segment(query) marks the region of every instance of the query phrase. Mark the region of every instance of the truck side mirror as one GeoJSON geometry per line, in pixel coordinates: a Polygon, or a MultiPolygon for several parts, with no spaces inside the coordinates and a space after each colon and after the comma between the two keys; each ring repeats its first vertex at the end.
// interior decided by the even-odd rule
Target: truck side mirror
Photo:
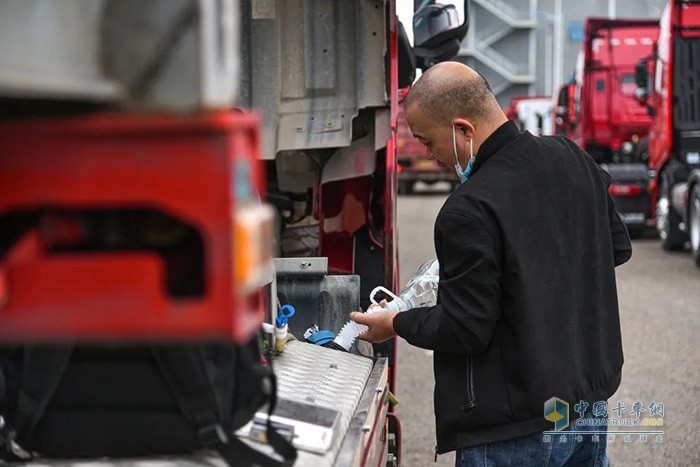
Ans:
{"type": "Polygon", "coordinates": [[[431,66],[443,61],[449,60],[458,54],[462,41],[466,35],[469,25],[469,0],[464,0],[463,11],[463,18],[460,17],[460,12],[455,4],[445,4],[435,3],[435,0],[425,0],[417,10],[413,17],[414,51],[418,67],[425,71],[431,66]]]}
{"type": "Polygon", "coordinates": [[[569,90],[568,86],[562,86],[559,92],[557,103],[556,111],[557,117],[561,118],[563,122],[568,122],[569,118],[568,112],[569,108],[569,90]]]}
{"type": "Polygon", "coordinates": [[[648,92],[646,88],[639,87],[634,91],[634,96],[638,103],[644,106],[647,106],[648,98],[648,92]]]}
{"type": "Polygon", "coordinates": [[[645,57],[637,61],[635,65],[635,83],[637,87],[635,94],[635,99],[642,105],[646,107],[648,115],[652,117],[654,116],[654,110],[653,106],[649,105],[650,83],[650,75],[648,69],[649,60],[654,58],[654,56],[649,57],[645,57]]]}
{"type": "Polygon", "coordinates": [[[397,43],[398,41],[398,83],[400,90],[412,84],[415,78],[417,64],[416,63],[416,59],[409,40],[403,25],[399,20],[398,25],[397,43]]]}
{"type": "Polygon", "coordinates": [[[648,78],[649,76],[647,66],[647,58],[643,58],[638,61],[635,66],[635,83],[638,88],[647,89],[648,78]]]}

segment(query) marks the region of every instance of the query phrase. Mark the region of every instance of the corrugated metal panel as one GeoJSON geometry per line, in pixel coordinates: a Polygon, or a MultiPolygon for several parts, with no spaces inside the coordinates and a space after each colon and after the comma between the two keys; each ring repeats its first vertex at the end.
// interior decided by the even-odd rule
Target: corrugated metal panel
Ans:
{"type": "MultiPolygon", "coordinates": [[[[361,438],[349,446],[342,446],[345,437],[359,403],[366,391],[375,392],[375,387],[368,388],[367,383],[373,370],[374,362],[369,358],[296,341],[291,341],[284,352],[274,359],[274,369],[278,379],[278,398],[314,405],[338,411],[341,417],[340,428],[329,451],[324,455],[304,451],[300,451],[295,467],[330,467],[334,465],[342,447],[350,452],[344,452],[344,456],[355,458],[355,448],[364,446],[361,438]]],[[[360,414],[366,418],[373,417],[371,413],[360,414]]],[[[245,433],[250,427],[246,426],[238,432],[245,433]]],[[[386,379],[382,385],[386,387],[386,379]]]]}
{"type": "Polygon", "coordinates": [[[105,102],[133,109],[191,111],[200,109],[229,108],[235,104],[239,80],[239,32],[238,0],[3,0],[0,4],[0,97],[31,99],[105,102]]]}
{"type": "Polygon", "coordinates": [[[318,0],[242,0],[242,14],[246,23],[252,17],[250,30],[243,37],[244,63],[244,105],[258,109],[263,114],[263,159],[274,159],[278,152],[343,147],[350,145],[352,138],[352,122],[362,108],[385,106],[386,98],[385,54],[387,46],[385,0],[360,0],[354,1],[318,0]],[[255,14],[261,10],[261,5],[267,6],[265,15],[255,14]]]}

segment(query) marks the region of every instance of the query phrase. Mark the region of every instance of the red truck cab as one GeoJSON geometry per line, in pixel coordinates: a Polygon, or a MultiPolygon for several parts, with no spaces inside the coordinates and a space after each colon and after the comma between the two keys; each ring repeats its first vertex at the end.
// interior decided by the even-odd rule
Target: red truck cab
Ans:
{"type": "Polygon", "coordinates": [[[647,105],[653,121],[649,135],[648,162],[653,177],[649,184],[656,224],[665,250],[682,250],[689,239],[695,263],[700,267],[700,113],[700,97],[697,92],[697,64],[700,59],[700,3],[671,0],[662,14],[656,52],[640,60],[637,65],[636,80],[639,87],[639,100],[647,105]]]}
{"type": "MultiPolygon", "coordinates": [[[[401,465],[400,422],[389,406],[389,389],[394,390],[396,339],[364,349],[371,359],[336,349],[327,364],[320,356],[329,354],[319,339],[307,339],[316,330],[334,334],[349,320],[349,312],[368,307],[370,290],[379,284],[396,291],[399,287],[396,230],[396,121],[399,89],[411,85],[416,67],[424,70],[457,54],[468,27],[468,1],[464,0],[459,15],[457,6],[426,1],[413,17],[414,49],[396,15],[396,1],[325,3],[302,9],[288,2],[196,2],[161,2],[158,8],[139,8],[124,1],[92,2],[89,8],[70,2],[26,0],[0,14],[4,43],[25,45],[24,49],[0,46],[0,62],[9,66],[0,76],[0,186],[0,343],[23,346],[68,341],[72,346],[97,346],[97,354],[85,351],[95,366],[87,375],[103,375],[116,345],[170,344],[198,357],[192,343],[230,342],[252,352],[235,354],[235,398],[206,397],[223,403],[217,413],[245,409],[246,426],[226,434],[220,424],[191,427],[203,446],[224,445],[236,435],[258,444],[271,439],[270,412],[258,410],[263,400],[281,394],[276,408],[292,407],[281,401],[304,402],[305,409],[284,413],[287,434],[298,451],[294,466],[356,466],[401,465]],[[323,425],[324,446],[308,448],[297,435],[311,424],[306,414],[323,425]],[[289,344],[307,356],[281,358],[286,342],[279,329],[298,338],[289,344]],[[342,367],[340,359],[363,366],[342,367]],[[276,350],[259,359],[263,347],[276,350]]],[[[117,429],[108,434],[108,449],[81,434],[71,438],[83,456],[123,458],[138,455],[189,454],[188,449],[168,441],[165,448],[136,446],[117,429]]],[[[38,396],[41,411],[25,414],[36,424],[69,366],[53,365],[48,389],[24,391],[25,373],[9,372],[5,352],[0,357],[0,380],[17,394],[38,396]]],[[[16,442],[5,393],[0,404],[0,465],[21,447],[33,452],[30,438],[16,442]]],[[[123,391],[127,407],[142,407],[150,379],[136,377],[137,392],[123,391]]],[[[60,459],[76,457],[69,443],[55,442],[60,448],[39,453],[60,459]]],[[[100,419],[83,427],[103,426],[101,409],[86,408],[100,419]]],[[[45,371],[29,372],[45,382],[45,371]]],[[[71,431],[65,423],[56,424],[61,432],[71,431]]],[[[196,377],[180,379],[202,386],[196,377]]],[[[288,448],[283,463],[292,465],[288,448]]],[[[242,456],[235,465],[251,464],[242,456]]]]}
{"type": "Polygon", "coordinates": [[[583,51],[576,68],[576,80],[579,108],[574,134],[575,141],[599,162],[635,162],[635,144],[648,133],[651,120],[646,111],[635,99],[635,65],[638,59],[651,53],[658,30],[658,22],[654,20],[629,20],[623,19],[589,18],[586,22],[586,39],[583,51]]]}
{"type": "Polygon", "coordinates": [[[651,53],[658,30],[658,22],[654,20],[587,18],[585,28],[585,43],[576,65],[573,139],[585,150],[611,175],[612,181],[610,189],[619,212],[630,230],[640,234],[646,227],[650,217],[650,204],[648,196],[648,169],[640,151],[640,141],[647,135],[651,121],[646,111],[635,98],[635,65],[638,59],[651,53]]]}

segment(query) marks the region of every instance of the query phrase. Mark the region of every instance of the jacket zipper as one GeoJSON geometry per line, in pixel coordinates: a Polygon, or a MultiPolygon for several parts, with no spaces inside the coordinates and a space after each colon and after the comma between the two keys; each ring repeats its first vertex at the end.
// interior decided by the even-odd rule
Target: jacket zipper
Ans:
{"type": "Polygon", "coordinates": [[[468,368],[467,387],[467,392],[468,400],[467,404],[462,406],[461,409],[464,411],[468,411],[472,409],[475,405],[475,400],[473,384],[473,368],[472,357],[469,355],[467,364],[468,368]]]}
{"type": "MultiPolygon", "coordinates": [[[[473,368],[472,357],[469,355],[467,363],[468,370],[467,385],[467,393],[468,399],[467,404],[463,405],[461,408],[462,411],[467,412],[471,410],[475,405],[475,400],[473,382],[473,368]]],[[[438,447],[436,444],[435,451],[434,462],[437,462],[438,454],[438,447]]]]}

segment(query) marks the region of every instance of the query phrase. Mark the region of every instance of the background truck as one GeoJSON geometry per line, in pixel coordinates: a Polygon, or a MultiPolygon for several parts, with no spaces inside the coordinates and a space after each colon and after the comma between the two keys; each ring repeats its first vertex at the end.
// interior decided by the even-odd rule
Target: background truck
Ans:
{"type": "Polygon", "coordinates": [[[511,99],[509,108],[506,111],[506,116],[517,124],[521,131],[528,131],[532,134],[538,136],[552,134],[552,110],[551,97],[547,96],[516,96],[511,99]]]}
{"type": "Polygon", "coordinates": [[[656,226],[665,250],[681,250],[689,239],[695,264],[700,267],[700,123],[697,74],[697,68],[700,58],[700,3],[693,1],[674,1],[668,3],[662,14],[655,54],[640,60],[637,66],[637,84],[640,89],[639,97],[641,102],[646,105],[653,120],[648,143],[648,162],[653,176],[649,184],[656,218],[656,226]]]}
{"type": "Polygon", "coordinates": [[[613,182],[610,190],[615,200],[617,208],[629,228],[637,231],[644,229],[650,216],[649,198],[647,190],[648,176],[644,151],[639,151],[640,142],[648,133],[651,121],[645,110],[635,99],[635,65],[638,59],[651,53],[658,30],[658,22],[654,20],[640,20],[597,18],[588,18],[586,22],[584,47],[578,61],[575,74],[576,88],[576,115],[573,130],[574,140],[611,174],[613,182]]]}
{"type": "MultiPolygon", "coordinates": [[[[337,333],[352,311],[369,307],[369,292],[377,285],[398,290],[396,230],[396,124],[399,88],[411,85],[416,67],[424,69],[457,53],[468,26],[466,1],[458,6],[428,3],[414,15],[414,49],[397,19],[394,0],[320,1],[282,0],[67,0],[60,2],[14,0],[0,3],[0,322],[0,341],[21,344],[62,340],[143,343],[166,340],[226,339],[245,346],[266,320],[273,327],[283,304],[295,306],[287,328],[296,338],[281,355],[270,354],[279,385],[275,423],[300,448],[296,465],[380,466],[400,464],[400,426],[387,404],[395,376],[395,341],[345,353],[302,341],[322,343],[315,331],[337,333]]],[[[264,413],[257,413],[239,434],[265,452],[264,413]]]]}

